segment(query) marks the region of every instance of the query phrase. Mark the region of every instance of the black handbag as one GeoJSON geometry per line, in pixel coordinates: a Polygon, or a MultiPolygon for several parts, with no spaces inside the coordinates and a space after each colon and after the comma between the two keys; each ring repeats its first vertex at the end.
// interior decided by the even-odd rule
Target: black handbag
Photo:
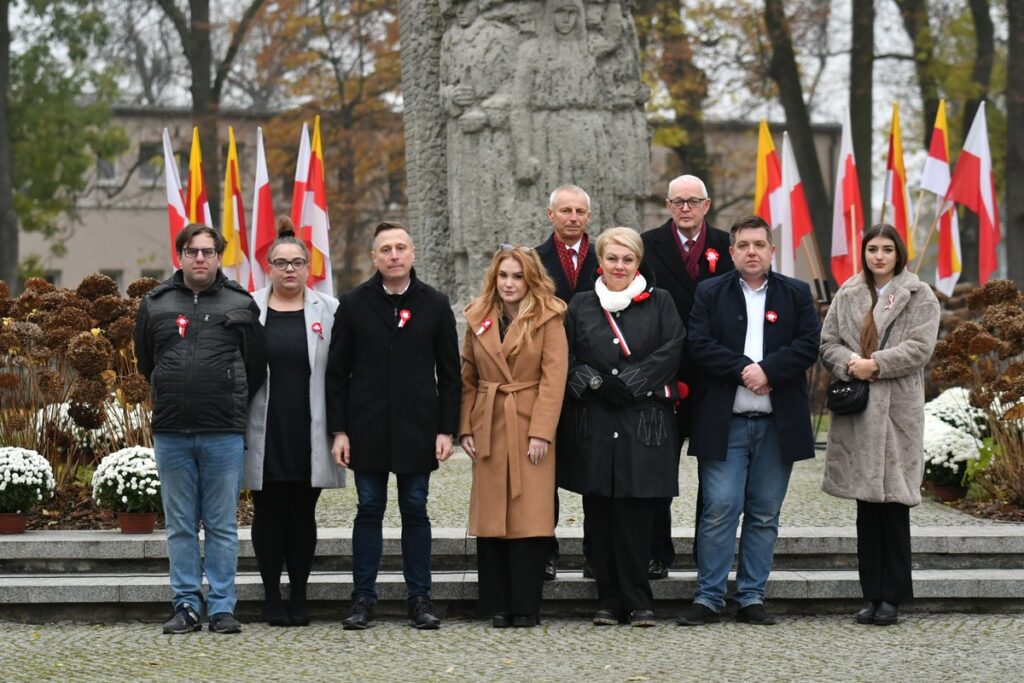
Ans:
{"type": "MultiPolygon", "coordinates": [[[[869,394],[869,381],[854,379],[852,380],[837,380],[830,383],[827,389],[827,398],[826,405],[832,414],[851,414],[863,411],[867,405],[869,394]]],[[[881,350],[887,342],[895,322],[895,319],[888,327],[878,348],[881,350]]]]}

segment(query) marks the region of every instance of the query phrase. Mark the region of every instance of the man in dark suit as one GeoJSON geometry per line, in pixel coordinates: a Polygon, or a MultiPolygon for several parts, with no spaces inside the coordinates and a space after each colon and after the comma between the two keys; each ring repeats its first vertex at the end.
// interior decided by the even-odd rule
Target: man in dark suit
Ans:
{"type": "MultiPolygon", "coordinates": [[[[665,204],[671,216],[665,224],[642,234],[647,263],[655,273],[657,286],[669,291],[684,327],[688,320],[698,282],[735,269],[728,257],[729,234],[708,225],[705,218],[712,204],[703,181],[694,175],[681,175],[670,182],[665,204]]],[[[676,558],[672,538],[671,498],[658,501],[655,510],[648,575],[653,580],[666,578],[676,558]]],[[[692,411],[692,400],[684,400],[676,410],[680,443],[689,436],[692,411]]],[[[677,380],[692,384],[692,362],[684,344],[677,380]]]]}
{"type": "MultiPolygon", "coordinates": [[[[553,226],[553,234],[535,249],[548,274],[555,283],[556,295],[567,303],[579,292],[593,290],[597,267],[597,256],[586,231],[591,217],[590,197],[584,190],[574,185],[562,185],[550,194],[547,214],[553,226]]],[[[545,569],[545,580],[556,579],[559,549],[557,538],[551,537],[545,569]]],[[[558,453],[566,453],[568,449],[575,449],[575,441],[565,432],[567,425],[559,423],[558,453]]],[[[587,526],[584,519],[584,555],[588,556],[587,526]]],[[[558,501],[556,492],[555,514],[557,526],[558,501]]],[[[590,574],[586,565],[584,574],[590,574]]],[[[561,460],[568,462],[567,455],[561,460]]]]}
{"type": "Polygon", "coordinates": [[[697,456],[703,499],[698,536],[698,574],[694,602],[676,621],[681,625],[699,625],[719,620],[725,601],[727,579],[732,563],[739,516],[744,515],[734,598],[739,606],[737,621],[763,625],[775,624],[775,619],[764,609],[764,592],[771,568],[780,514],[794,461],[814,457],[806,371],[816,362],[821,330],[808,284],[770,271],[774,249],[770,226],[758,216],[748,216],[732,225],[730,253],[737,271],[700,283],[689,318],[690,353],[698,370],[693,394],[694,416],[688,454],[697,456]]]}
{"type": "Polygon", "coordinates": [[[410,234],[400,223],[380,223],[375,232],[371,254],[377,273],[342,297],[337,310],[329,352],[326,381],[327,427],[334,436],[332,455],[338,464],[353,470],[358,499],[357,513],[353,526],[353,603],[344,629],[364,629],[373,621],[377,596],[376,580],[382,551],[382,521],[386,506],[389,473],[396,473],[402,524],[403,571],[408,590],[409,615],[412,625],[419,629],[437,629],[439,624],[430,604],[431,576],[431,530],[426,508],[430,473],[452,454],[452,435],[457,431],[461,398],[460,363],[455,319],[447,296],[417,279],[413,266],[415,251],[410,234]]]}

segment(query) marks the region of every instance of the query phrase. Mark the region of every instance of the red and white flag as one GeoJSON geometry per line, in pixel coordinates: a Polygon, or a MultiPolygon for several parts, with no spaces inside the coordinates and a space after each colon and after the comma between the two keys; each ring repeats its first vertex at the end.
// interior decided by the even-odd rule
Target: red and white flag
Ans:
{"type": "Polygon", "coordinates": [[[985,101],[979,107],[956,165],[945,197],[946,201],[962,204],[979,216],[978,248],[979,252],[979,284],[985,285],[998,265],[997,247],[1001,239],[994,175],[992,167],[985,112],[985,101]]]}
{"type": "Polygon", "coordinates": [[[168,129],[164,128],[163,135],[164,167],[166,191],[168,206],[170,249],[174,268],[181,268],[179,257],[175,249],[175,241],[179,232],[189,223],[185,206],[185,199],[178,172],[177,162],[172,149],[168,129]]]}
{"type": "Polygon", "coordinates": [[[276,237],[275,220],[263,141],[262,128],[257,127],[256,164],[252,216],[252,237],[250,242],[252,246],[250,259],[254,289],[261,289],[269,284],[267,273],[269,272],[268,259],[269,249],[276,237]]]}
{"type": "Polygon", "coordinates": [[[189,175],[186,192],[186,205],[189,221],[193,223],[202,224],[212,228],[213,224],[211,212],[209,205],[203,169],[202,157],[200,147],[198,128],[194,126],[189,163],[189,175]]]}
{"type": "Polygon", "coordinates": [[[784,199],[781,189],[782,183],[782,174],[780,161],[766,121],[762,119],[759,126],[758,138],[754,212],[763,219],[774,229],[781,223],[784,199]]]}
{"type": "Polygon", "coordinates": [[[781,184],[783,199],[779,246],[777,251],[779,263],[779,272],[785,275],[795,276],[796,255],[803,239],[814,230],[799,172],[788,134],[783,132],[781,171],[781,184]]]}
{"type": "Polygon", "coordinates": [[[952,204],[944,205],[944,198],[949,188],[950,180],[948,130],[944,100],[940,100],[921,180],[921,188],[936,195],[936,211],[941,213],[938,222],[938,252],[935,282],[936,289],[951,297],[962,271],[962,258],[957,211],[952,204]]]}
{"type": "Polygon", "coordinates": [[[233,128],[229,126],[228,130],[229,138],[227,157],[225,165],[225,175],[222,220],[221,228],[226,244],[222,260],[222,265],[225,275],[234,280],[251,292],[254,291],[254,282],[251,273],[247,233],[245,223],[245,216],[240,184],[240,175],[236,143],[233,128]]]}
{"type": "Polygon", "coordinates": [[[891,207],[892,215],[891,223],[906,245],[909,261],[914,259],[913,235],[910,234],[911,226],[911,213],[903,155],[901,130],[900,126],[898,104],[894,101],[887,162],[887,166],[883,198],[884,205],[891,207]]]}
{"type": "Polygon", "coordinates": [[[853,151],[849,111],[847,110],[843,124],[835,187],[831,258],[831,270],[838,284],[842,285],[846,280],[861,269],[860,258],[860,243],[864,225],[855,158],[853,151]]]}
{"type": "MultiPolygon", "coordinates": [[[[329,231],[322,145],[320,131],[320,117],[316,116],[314,124],[314,130],[309,155],[308,171],[305,177],[306,186],[302,205],[300,222],[295,223],[311,253],[310,273],[307,283],[314,290],[333,295],[333,283],[330,254],[329,231]]],[[[297,169],[296,181],[298,185],[299,173],[297,169]]],[[[293,216],[296,209],[293,205],[293,216]]]]}
{"type": "Polygon", "coordinates": [[[307,124],[303,122],[296,165],[291,208],[291,220],[297,232],[302,224],[302,215],[308,181],[310,158],[310,144],[307,124]]]}

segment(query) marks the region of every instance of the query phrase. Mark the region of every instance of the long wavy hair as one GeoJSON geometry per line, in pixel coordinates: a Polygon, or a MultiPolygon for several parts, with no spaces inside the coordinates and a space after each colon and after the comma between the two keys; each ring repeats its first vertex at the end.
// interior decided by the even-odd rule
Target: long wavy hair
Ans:
{"type": "Polygon", "coordinates": [[[521,301],[516,319],[518,323],[518,331],[511,344],[509,355],[516,355],[521,348],[532,346],[532,340],[541,319],[549,310],[562,317],[567,307],[565,303],[555,296],[555,287],[534,249],[523,247],[503,248],[496,252],[484,276],[479,295],[470,304],[466,310],[467,317],[480,318],[494,308],[502,311],[502,302],[498,290],[497,281],[500,264],[507,259],[514,259],[522,268],[527,290],[524,297],[521,301]]]}
{"type": "Polygon", "coordinates": [[[890,239],[894,242],[896,250],[896,261],[893,276],[899,275],[906,266],[908,259],[907,249],[897,230],[892,225],[881,223],[872,226],[864,231],[861,243],[861,264],[863,275],[871,297],[871,304],[867,311],[862,327],[860,338],[861,355],[866,358],[878,349],[879,339],[879,332],[874,322],[873,311],[877,303],[878,296],[873,272],[866,265],[866,249],[869,241],[878,237],[890,239]]]}

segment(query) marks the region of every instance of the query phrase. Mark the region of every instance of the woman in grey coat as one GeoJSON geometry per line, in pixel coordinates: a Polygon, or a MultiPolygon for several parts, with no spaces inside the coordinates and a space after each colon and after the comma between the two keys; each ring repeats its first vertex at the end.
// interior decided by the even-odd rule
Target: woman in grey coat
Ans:
{"type": "Polygon", "coordinates": [[[870,382],[867,406],[863,412],[833,416],[828,436],[823,490],[834,496],[857,500],[857,532],[859,576],[865,604],[856,616],[857,623],[883,625],[896,624],[899,605],[912,600],[911,558],[909,508],[920,503],[923,471],[924,369],[936,344],[940,313],[938,302],[930,287],[907,269],[907,249],[893,226],[881,223],[864,231],[860,256],[864,269],[842,285],[831,305],[822,328],[821,360],[835,380],[861,379],[870,382]]]}
{"type": "Polygon", "coordinates": [[[310,623],[305,591],[313,560],[317,538],[315,507],[322,488],[345,486],[345,472],[332,461],[325,419],[325,373],[337,299],[306,287],[310,255],[304,243],[295,237],[291,222],[283,218],[279,224],[279,235],[268,251],[270,285],[253,293],[268,336],[268,377],[250,404],[243,487],[253,491],[254,509],[252,540],[265,591],[264,620],[275,626],[304,625],[310,623]],[[287,564],[291,593],[287,607],[282,600],[280,586],[283,564],[287,564]]]}

